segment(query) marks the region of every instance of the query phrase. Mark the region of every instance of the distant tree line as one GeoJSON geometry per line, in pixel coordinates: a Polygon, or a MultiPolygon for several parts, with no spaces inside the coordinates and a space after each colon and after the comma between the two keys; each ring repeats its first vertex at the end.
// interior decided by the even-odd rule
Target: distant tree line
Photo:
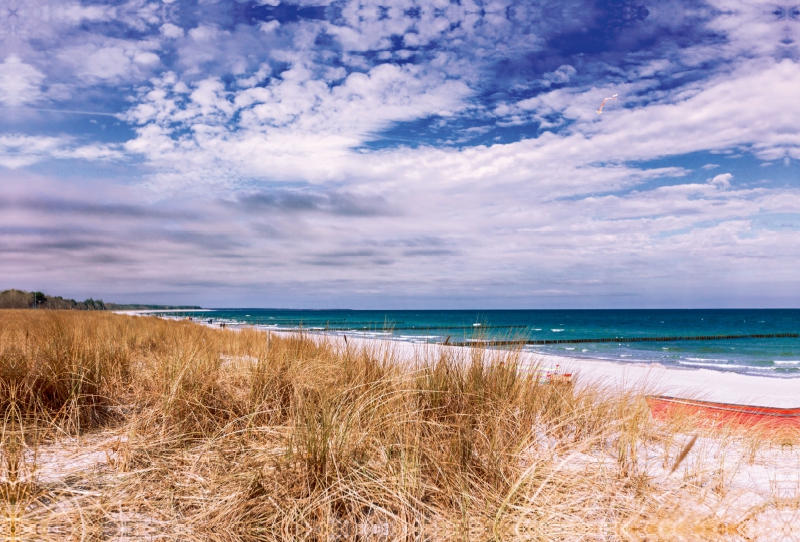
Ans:
{"type": "Polygon", "coordinates": [[[64,310],[147,310],[170,309],[199,309],[199,306],[144,305],[138,304],[124,304],[108,303],[90,298],[83,301],[76,301],[72,299],[65,299],[59,296],[50,296],[40,292],[29,292],[15,289],[11,289],[0,292],[0,309],[41,309],[64,310]]]}

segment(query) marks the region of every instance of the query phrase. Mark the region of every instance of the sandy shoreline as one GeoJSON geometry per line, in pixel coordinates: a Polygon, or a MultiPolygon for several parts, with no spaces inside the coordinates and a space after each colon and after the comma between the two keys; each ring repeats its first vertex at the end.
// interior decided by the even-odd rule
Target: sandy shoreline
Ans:
{"type": "Polygon", "coordinates": [[[577,373],[582,378],[600,381],[606,381],[614,385],[650,385],[656,393],[678,397],[700,399],[709,401],[783,408],[792,408],[800,406],[800,379],[767,377],[701,369],[690,369],[667,367],[656,364],[632,364],[616,363],[607,361],[543,356],[550,363],[558,363],[569,372],[577,373]]]}

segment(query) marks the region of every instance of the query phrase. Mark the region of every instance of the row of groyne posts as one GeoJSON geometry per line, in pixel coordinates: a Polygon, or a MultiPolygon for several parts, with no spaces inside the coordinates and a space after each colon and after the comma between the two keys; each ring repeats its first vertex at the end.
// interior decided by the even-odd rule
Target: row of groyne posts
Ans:
{"type": "Polygon", "coordinates": [[[718,335],[686,336],[640,337],[587,338],[571,339],[525,340],[479,340],[460,343],[445,343],[461,346],[498,346],[531,345],[566,344],[587,343],[607,343],[654,342],[692,341],[705,340],[757,339],[786,338],[800,338],[800,333],[780,333],[777,334],[718,335]]]}

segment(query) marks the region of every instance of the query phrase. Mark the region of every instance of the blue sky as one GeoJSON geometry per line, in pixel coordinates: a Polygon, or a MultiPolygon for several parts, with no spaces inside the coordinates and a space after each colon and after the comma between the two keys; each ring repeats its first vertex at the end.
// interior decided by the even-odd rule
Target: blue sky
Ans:
{"type": "Polygon", "coordinates": [[[788,5],[754,1],[513,0],[153,1],[84,2],[0,0],[0,288],[16,287],[123,302],[187,303],[219,306],[395,308],[792,307],[800,306],[800,186],[799,9],[788,5]],[[600,115],[595,112],[604,98],[615,95],[600,115]]]}

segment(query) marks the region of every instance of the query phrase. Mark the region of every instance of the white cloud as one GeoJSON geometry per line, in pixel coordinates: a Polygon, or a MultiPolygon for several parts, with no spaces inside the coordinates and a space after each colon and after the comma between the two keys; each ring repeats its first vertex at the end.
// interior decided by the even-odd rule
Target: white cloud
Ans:
{"type": "Polygon", "coordinates": [[[733,175],[729,173],[723,173],[716,176],[708,180],[709,184],[713,185],[721,190],[725,190],[730,188],[730,181],[733,177],[733,175]]]}
{"type": "Polygon", "coordinates": [[[141,52],[134,54],[133,59],[135,63],[147,66],[151,66],[159,63],[160,59],[158,55],[154,53],[150,52],[141,52]]]}
{"type": "Polygon", "coordinates": [[[70,4],[58,6],[52,10],[52,14],[55,19],[74,24],[86,21],[90,21],[95,22],[109,20],[115,18],[115,14],[113,9],[109,7],[99,6],[83,6],[75,4],[70,4]]]}
{"type": "Polygon", "coordinates": [[[675,68],[670,60],[664,59],[660,59],[649,62],[645,65],[637,69],[636,70],[636,75],[640,78],[652,77],[658,74],[669,73],[675,68]]]}
{"type": "MultiPolygon", "coordinates": [[[[380,65],[365,73],[352,73],[339,84],[331,87],[315,78],[314,72],[299,63],[266,86],[230,91],[217,79],[206,79],[195,83],[188,97],[176,92],[177,80],[174,76],[167,77],[152,91],[143,96],[142,103],[131,111],[129,118],[142,126],[138,138],[126,145],[131,151],[144,153],[148,158],[170,169],[179,164],[203,164],[203,179],[210,175],[218,182],[227,182],[237,169],[245,175],[270,175],[293,178],[300,176],[320,181],[345,174],[337,165],[345,157],[347,162],[359,155],[350,150],[372,134],[393,122],[411,120],[429,115],[447,115],[461,108],[470,91],[468,87],[417,66],[380,65]],[[192,130],[192,135],[178,140],[164,139],[172,132],[183,128],[178,123],[192,130]],[[199,153],[187,162],[177,159],[177,154],[199,153]],[[234,132],[228,123],[235,115],[239,118],[234,132]]],[[[342,77],[340,73],[329,75],[334,78],[342,77]]]]}
{"type": "Polygon", "coordinates": [[[665,96],[663,101],[639,105],[636,94],[651,83],[629,84],[603,89],[563,88],[496,110],[499,115],[528,114],[535,120],[549,114],[573,121],[573,136],[587,138],[586,150],[596,159],[636,160],[708,150],[747,146],[764,159],[773,159],[787,155],[800,157],[800,135],[791,125],[792,110],[800,114],[800,104],[794,99],[792,88],[800,83],[800,71],[791,60],[770,60],[743,61],[732,73],[724,73],[698,83],[694,92],[665,96]],[[593,111],[604,97],[618,92],[621,98],[599,116],[593,111]]]}
{"type": "Polygon", "coordinates": [[[171,23],[164,23],[160,28],[161,33],[168,38],[180,38],[184,36],[184,32],[183,29],[171,23]]]}
{"type": "Polygon", "coordinates": [[[259,24],[259,29],[261,32],[268,33],[275,31],[276,29],[280,27],[280,22],[273,20],[268,22],[263,22],[259,24]]]}
{"type": "Polygon", "coordinates": [[[546,86],[550,86],[553,84],[563,84],[569,82],[570,78],[577,73],[576,69],[570,65],[562,65],[557,70],[548,73],[543,76],[542,81],[546,86]]]}
{"type": "Polygon", "coordinates": [[[52,152],[56,151],[64,145],[65,141],[61,138],[28,136],[20,134],[5,134],[0,136],[0,165],[9,169],[16,169],[33,164],[49,156],[52,152]]]}
{"type": "Polygon", "coordinates": [[[40,85],[46,77],[34,67],[28,64],[23,63],[19,57],[13,54],[8,56],[0,66],[0,102],[13,106],[37,100],[41,94],[40,85]]]}
{"type": "Polygon", "coordinates": [[[127,73],[130,69],[131,57],[127,51],[117,47],[105,47],[91,52],[85,59],[80,59],[82,66],[81,72],[86,75],[102,79],[116,78],[127,73]]]}
{"type": "Polygon", "coordinates": [[[219,28],[215,25],[200,25],[197,27],[189,30],[189,35],[193,40],[198,41],[209,41],[214,39],[218,37],[220,33],[219,28]]]}
{"type": "Polygon", "coordinates": [[[60,158],[79,159],[93,161],[100,161],[121,160],[125,159],[125,154],[115,147],[111,145],[94,144],[92,145],[74,146],[70,148],[63,149],[52,153],[53,158],[60,158]]]}
{"type": "Polygon", "coordinates": [[[110,146],[94,144],[88,145],[81,145],[70,139],[62,137],[32,136],[20,134],[5,134],[0,136],[0,166],[13,170],[29,166],[47,159],[68,159],[75,158],[93,161],[98,160],[121,159],[125,156],[118,150],[110,146]]]}
{"type": "Polygon", "coordinates": [[[145,41],[131,42],[123,40],[107,38],[99,41],[73,46],[66,46],[61,48],[57,56],[63,67],[70,67],[73,73],[73,77],[69,82],[74,86],[87,86],[103,81],[107,83],[115,83],[123,81],[137,81],[149,74],[161,63],[158,55],[152,51],[155,47],[154,43],[145,41]]]}

